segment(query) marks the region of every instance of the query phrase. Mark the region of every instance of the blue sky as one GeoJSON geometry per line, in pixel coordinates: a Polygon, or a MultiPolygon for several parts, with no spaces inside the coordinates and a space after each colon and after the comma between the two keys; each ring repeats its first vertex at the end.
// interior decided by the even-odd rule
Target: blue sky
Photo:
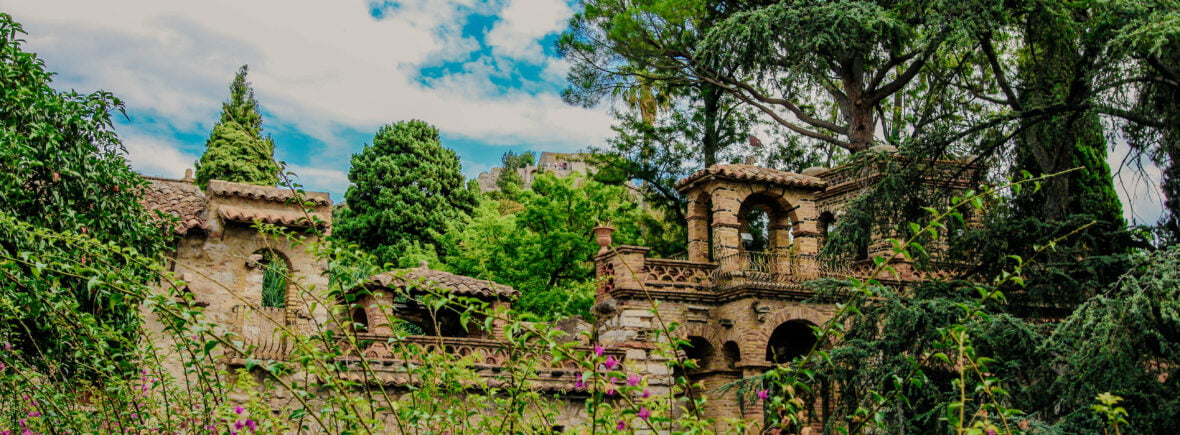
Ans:
{"type": "MultiPolygon", "coordinates": [[[[568,0],[400,0],[396,1],[232,0],[171,1],[145,0],[0,0],[0,10],[12,14],[28,31],[26,49],[38,53],[57,75],[55,87],[88,92],[102,88],[124,99],[129,119],[120,119],[117,126],[134,168],[144,174],[177,178],[198,159],[237,69],[246,63],[264,116],[264,131],[275,138],[277,158],[287,163],[308,190],[328,191],[337,202],[343,199],[351,155],[360,151],[382,124],[420,118],[439,127],[444,145],[457,151],[468,179],[497,165],[503,152],[524,150],[570,152],[601,145],[610,134],[611,119],[605,108],[589,109],[566,106],[559,98],[569,66],[556,57],[553,43],[574,12],[568,0]]],[[[1153,223],[1161,212],[1158,168],[1148,167],[1146,180],[1128,168],[1119,171],[1127,146],[1117,142],[1108,160],[1121,177],[1116,182],[1128,220],[1153,223]]]]}
{"type": "Polygon", "coordinates": [[[566,0],[457,0],[351,1],[240,1],[163,2],[151,0],[76,1],[0,0],[0,9],[13,15],[28,32],[26,48],[39,54],[58,75],[54,85],[60,89],[109,90],[125,101],[128,119],[119,119],[117,127],[135,169],[147,175],[178,177],[198,159],[238,66],[245,64],[263,112],[264,132],[275,138],[277,158],[288,163],[308,189],[330,192],[335,200],[342,200],[351,155],[361,150],[381,125],[407,119],[422,119],[440,128],[444,145],[457,151],[467,178],[498,164],[500,155],[508,150],[575,151],[603,144],[612,122],[605,109],[584,109],[565,105],[559,98],[568,66],[557,57],[553,44],[574,11],[566,0]]]}

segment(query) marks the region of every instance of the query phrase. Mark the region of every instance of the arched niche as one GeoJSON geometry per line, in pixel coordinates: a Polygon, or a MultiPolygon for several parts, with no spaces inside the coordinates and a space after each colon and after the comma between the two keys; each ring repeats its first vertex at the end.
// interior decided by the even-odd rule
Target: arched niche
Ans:
{"type": "Polygon", "coordinates": [[[684,349],[686,359],[695,360],[697,368],[693,370],[689,370],[689,374],[695,371],[703,370],[713,365],[716,357],[716,350],[712,344],[704,337],[696,336],[688,336],[689,343],[684,349]]]}
{"type": "Polygon", "coordinates": [[[726,368],[735,368],[737,364],[741,362],[741,353],[739,345],[734,341],[726,341],[722,347],[722,355],[726,368]]]}
{"type": "Polygon", "coordinates": [[[775,364],[783,364],[791,362],[795,358],[805,355],[815,346],[817,340],[812,323],[801,319],[785,321],[775,328],[768,341],[766,349],[766,360],[775,364]]]}
{"type": "Polygon", "coordinates": [[[353,329],[357,332],[368,332],[369,324],[368,316],[365,309],[362,307],[356,307],[351,310],[350,316],[353,329]]]}
{"type": "Polygon", "coordinates": [[[253,268],[252,274],[256,275],[248,282],[254,282],[257,287],[259,306],[266,308],[285,308],[288,301],[292,266],[290,260],[281,252],[271,249],[260,249],[253,254],[247,264],[253,268]]]}

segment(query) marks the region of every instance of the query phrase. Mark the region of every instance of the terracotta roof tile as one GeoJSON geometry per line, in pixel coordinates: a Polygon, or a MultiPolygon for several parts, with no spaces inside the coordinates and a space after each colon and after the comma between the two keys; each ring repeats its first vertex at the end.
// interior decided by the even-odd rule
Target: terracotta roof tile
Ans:
{"type": "Polygon", "coordinates": [[[189,181],[152,177],[143,177],[151,183],[142,190],[141,201],[149,211],[158,211],[175,216],[179,219],[174,229],[175,234],[185,235],[190,230],[194,228],[205,230],[210,228],[205,211],[207,204],[207,198],[196,185],[189,181]]]}
{"type": "Polygon", "coordinates": [[[676,185],[677,189],[683,191],[710,177],[740,181],[756,181],[779,185],[811,188],[818,190],[826,189],[826,182],[817,177],[805,175],[768,168],[744,164],[723,164],[712,166],[697,172],[679,181],[676,185]]]}
{"type": "MultiPolygon", "coordinates": [[[[233,196],[251,199],[260,199],[278,202],[286,202],[295,198],[294,194],[290,189],[265,186],[261,186],[217,180],[210,180],[206,190],[209,195],[220,196],[233,196]]],[[[305,192],[302,198],[306,201],[310,201],[317,205],[324,206],[332,204],[328,193],[322,192],[305,192]]]]}
{"type": "Polygon", "coordinates": [[[449,290],[455,295],[488,298],[514,299],[520,296],[519,291],[511,287],[493,282],[430,269],[424,267],[387,272],[370,277],[371,285],[388,288],[409,286],[413,288],[417,286],[431,286],[449,290]]]}
{"type": "Polygon", "coordinates": [[[300,210],[271,210],[223,205],[217,208],[218,214],[225,220],[248,223],[251,223],[257,220],[270,224],[291,227],[306,227],[310,226],[310,222],[307,217],[306,213],[300,210]]]}

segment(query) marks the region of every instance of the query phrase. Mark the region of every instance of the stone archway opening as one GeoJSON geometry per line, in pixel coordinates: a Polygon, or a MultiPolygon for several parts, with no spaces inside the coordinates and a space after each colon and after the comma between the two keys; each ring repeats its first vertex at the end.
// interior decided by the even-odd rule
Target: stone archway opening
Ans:
{"type": "Polygon", "coordinates": [[[262,271],[261,290],[261,306],[267,308],[284,308],[287,301],[291,268],[289,260],[275,250],[265,249],[255,253],[255,258],[258,258],[258,268],[262,271]]]}
{"type": "Polygon", "coordinates": [[[788,210],[774,198],[761,194],[753,194],[746,198],[742,203],[738,214],[740,241],[739,249],[744,252],[784,252],[788,251],[793,240],[792,221],[788,210]]]}
{"type": "Polygon", "coordinates": [[[776,327],[769,339],[766,352],[766,360],[775,364],[787,364],[796,358],[807,354],[816,344],[817,339],[811,323],[805,320],[790,320],[776,327]]]}
{"type": "Polygon", "coordinates": [[[687,370],[688,374],[692,374],[709,368],[713,363],[716,356],[716,351],[713,345],[707,339],[697,336],[688,337],[689,344],[684,350],[686,359],[695,361],[696,368],[687,370]]]}

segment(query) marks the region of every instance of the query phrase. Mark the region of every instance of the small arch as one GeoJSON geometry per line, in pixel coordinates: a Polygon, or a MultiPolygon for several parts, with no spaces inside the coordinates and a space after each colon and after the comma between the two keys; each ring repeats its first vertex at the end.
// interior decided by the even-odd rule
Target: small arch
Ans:
{"type": "Polygon", "coordinates": [[[766,352],[766,360],[775,364],[784,364],[808,353],[816,344],[817,338],[813,329],[814,324],[805,320],[796,319],[785,322],[776,327],[768,340],[766,352]]]}
{"type": "Polygon", "coordinates": [[[722,347],[722,354],[727,368],[735,368],[737,364],[741,362],[741,353],[740,348],[735,341],[726,341],[722,347]]]}
{"type": "Polygon", "coordinates": [[[703,337],[697,336],[688,336],[689,343],[684,349],[686,359],[696,360],[697,369],[690,371],[702,370],[713,365],[716,356],[716,352],[714,347],[708,340],[703,337]]]}
{"type": "Polygon", "coordinates": [[[269,249],[263,249],[254,253],[260,256],[258,262],[259,268],[262,272],[261,293],[261,307],[284,308],[287,302],[291,268],[290,261],[280,252],[269,249]]]}
{"type": "Polygon", "coordinates": [[[351,316],[354,330],[358,332],[367,332],[369,328],[369,323],[368,316],[364,307],[356,307],[352,309],[351,316]]]}

